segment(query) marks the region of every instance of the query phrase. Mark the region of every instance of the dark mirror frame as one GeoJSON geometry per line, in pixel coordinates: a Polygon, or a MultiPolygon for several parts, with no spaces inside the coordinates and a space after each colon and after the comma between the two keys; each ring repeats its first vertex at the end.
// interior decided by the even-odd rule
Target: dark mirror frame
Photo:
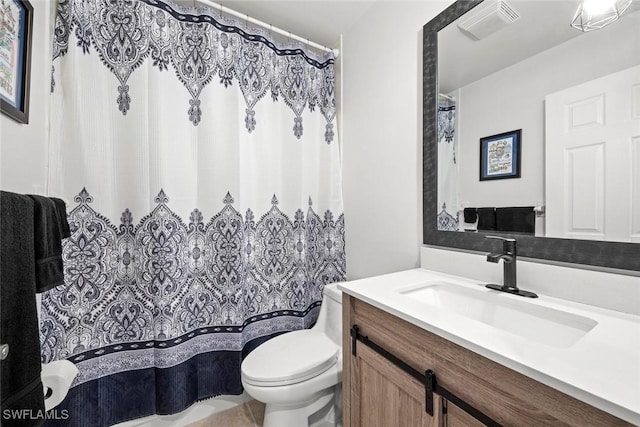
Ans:
{"type": "MultiPolygon", "coordinates": [[[[500,250],[500,242],[484,238],[485,234],[465,232],[438,231],[437,226],[437,153],[438,145],[437,141],[438,65],[438,32],[468,11],[482,2],[482,0],[458,0],[429,22],[423,28],[423,240],[424,244],[443,247],[485,252],[500,250]]],[[[539,237],[511,234],[500,232],[501,236],[516,238],[518,243],[518,255],[528,258],[625,270],[640,271],[640,244],[615,242],[539,237]]]]}

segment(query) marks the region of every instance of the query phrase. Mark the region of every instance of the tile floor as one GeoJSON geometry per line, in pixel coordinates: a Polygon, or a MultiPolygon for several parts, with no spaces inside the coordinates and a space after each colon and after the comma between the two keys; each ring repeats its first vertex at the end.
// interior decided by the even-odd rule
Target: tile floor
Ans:
{"type": "Polygon", "coordinates": [[[255,400],[251,400],[233,408],[216,413],[206,418],[190,424],[185,427],[262,427],[264,415],[264,404],[255,400]]]}

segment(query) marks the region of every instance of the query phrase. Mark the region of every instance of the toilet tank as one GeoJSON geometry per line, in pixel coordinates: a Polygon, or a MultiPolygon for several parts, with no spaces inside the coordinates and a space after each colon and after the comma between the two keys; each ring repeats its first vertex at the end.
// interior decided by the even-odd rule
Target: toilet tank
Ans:
{"type": "Polygon", "coordinates": [[[333,341],[339,346],[342,347],[342,292],[337,287],[337,282],[325,285],[323,292],[323,299],[319,315],[316,323],[313,328],[315,330],[322,330],[333,341]]]}

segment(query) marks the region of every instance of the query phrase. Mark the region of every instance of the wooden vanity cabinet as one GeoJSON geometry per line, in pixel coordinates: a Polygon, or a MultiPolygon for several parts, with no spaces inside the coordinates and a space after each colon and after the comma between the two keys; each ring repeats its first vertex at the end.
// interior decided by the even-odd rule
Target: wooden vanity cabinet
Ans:
{"type": "Polygon", "coordinates": [[[443,399],[441,411],[442,415],[442,424],[439,426],[454,427],[481,427],[485,425],[454,404],[443,399]]]}
{"type": "Polygon", "coordinates": [[[485,425],[451,402],[435,393],[433,415],[427,414],[425,385],[379,353],[360,342],[356,341],[356,356],[352,354],[351,326],[357,325],[361,334],[401,360],[418,372],[433,371],[436,376],[437,384],[503,426],[574,426],[578,427],[631,426],[629,423],[501,365],[360,300],[343,292],[343,427],[460,426],[468,427],[485,425]]]}
{"type": "Polygon", "coordinates": [[[437,413],[431,416],[425,411],[424,385],[367,347],[361,345],[352,361],[352,378],[358,384],[351,388],[351,416],[350,425],[354,426],[381,427],[395,426],[400,427],[436,427],[440,425],[437,413]]]}

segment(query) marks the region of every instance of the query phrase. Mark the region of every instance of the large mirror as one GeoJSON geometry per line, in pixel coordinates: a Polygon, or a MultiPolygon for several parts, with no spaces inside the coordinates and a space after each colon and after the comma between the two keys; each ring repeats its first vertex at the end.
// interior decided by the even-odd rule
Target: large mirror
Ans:
{"type": "Polygon", "coordinates": [[[424,243],[472,250],[494,250],[496,243],[483,238],[489,233],[518,238],[520,254],[527,257],[640,271],[640,108],[640,5],[632,4],[618,20],[599,30],[583,32],[569,26],[580,3],[573,0],[561,1],[458,1],[424,26],[424,142],[424,243]]]}

